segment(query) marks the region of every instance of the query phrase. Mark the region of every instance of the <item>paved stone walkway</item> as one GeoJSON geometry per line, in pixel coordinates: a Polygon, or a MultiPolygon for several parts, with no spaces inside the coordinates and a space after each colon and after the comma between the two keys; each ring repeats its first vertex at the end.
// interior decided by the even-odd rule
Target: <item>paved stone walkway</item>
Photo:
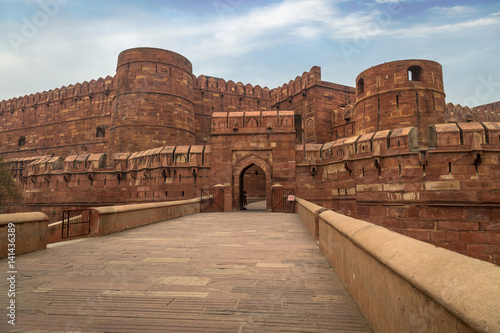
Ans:
{"type": "MultiPolygon", "coordinates": [[[[17,257],[16,306],[16,327],[8,326],[6,315],[8,285],[5,278],[0,280],[1,300],[0,332],[17,331],[168,332],[369,332],[367,325],[336,275],[332,270],[297,215],[260,212],[201,213],[107,236],[57,244],[46,250],[17,257]]],[[[7,262],[4,258],[0,263],[0,271],[6,276],[7,262]]]]}

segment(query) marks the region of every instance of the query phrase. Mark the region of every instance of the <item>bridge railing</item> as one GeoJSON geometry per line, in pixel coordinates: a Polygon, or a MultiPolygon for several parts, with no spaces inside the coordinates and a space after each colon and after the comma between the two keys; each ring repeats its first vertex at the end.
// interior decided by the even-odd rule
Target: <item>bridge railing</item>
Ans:
{"type": "MultiPolygon", "coordinates": [[[[90,234],[82,237],[93,237],[107,235],[112,233],[192,214],[200,212],[200,198],[184,200],[163,202],[92,208],[90,216],[90,234]]],[[[46,249],[48,244],[62,241],[62,221],[48,224],[49,219],[46,214],[39,212],[31,213],[0,214],[0,258],[8,257],[10,240],[15,243],[15,255],[46,249]]]]}
{"type": "Polygon", "coordinates": [[[493,264],[459,254],[397,233],[376,225],[333,212],[329,210],[321,211],[321,207],[297,198],[297,211],[313,236],[317,233],[320,248],[333,268],[338,274],[362,313],[374,332],[500,332],[500,267],[493,264]]]}
{"type": "Polygon", "coordinates": [[[49,220],[46,214],[39,212],[31,212],[28,213],[0,214],[0,258],[5,258],[12,254],[17,255],[47,248],[47,241],[46,237],[47,231],[47,224],[49,220]]]}
{"type": "Polygon", "coordinates": [[[200,198],[175,201],[115,206],[93,208],[91,218],[91,236],[101,236],[137,227],[171,219],[200,212],[200,198]]]}

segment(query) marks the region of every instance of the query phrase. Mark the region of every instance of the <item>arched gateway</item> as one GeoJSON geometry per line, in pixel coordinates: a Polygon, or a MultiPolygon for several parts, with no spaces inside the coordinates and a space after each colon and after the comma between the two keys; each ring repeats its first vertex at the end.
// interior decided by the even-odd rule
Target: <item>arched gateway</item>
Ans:
{"type": "Polygon", "coordinates": [[[272,167],[269,160],[253,153],[249,153],[236,161],[233,167],[233,186],[232,190],[233,196],[233,210],[241,210],[243,207],[243,192],[248,192],[251,194],[256,194],[263,190],[264,190],[266,202],[266,209],[270,210],[272,178],[272,167]],[[248,188],[250,184],[246,184],[247,188],[245,188],[245,183],[244,179],[246,174],[253,178],[251,184],[252,188],[248,188]],[[252,171],[253,169],[255,173],[248,175],[248,171],[252,171]],[[260,169],[265,175],[259,175],[258,173],[260,169]]]}

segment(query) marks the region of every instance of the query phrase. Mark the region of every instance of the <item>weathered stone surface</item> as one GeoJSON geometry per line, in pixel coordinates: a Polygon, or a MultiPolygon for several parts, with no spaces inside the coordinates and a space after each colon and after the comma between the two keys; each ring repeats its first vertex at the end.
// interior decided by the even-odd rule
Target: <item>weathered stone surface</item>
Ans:
{"type": "MultiPolygon", "coordinates": [[[[242,213],[229,214],[217,213],[197,214],[102,237],[85,239],[78,242],[60,243],[45,250],[17,257],[19,283],[16,290],[17,319],[15,329],[28,331],[56,331],[183,332],[267,332],[271,331],[332,332],[370,332],[369,328],[336,274],[318,249],[317,245],[296,214],[242,213]]],[[[6,332],[12,328],[3,319],[0,323],[0,331],[6,332]]],[[[8,282],[5,278],[0,281],[0,287],[7,292],[8,282]]],[[[0,266],[6,267],[6,259],[1,259],[0,266]]]]}

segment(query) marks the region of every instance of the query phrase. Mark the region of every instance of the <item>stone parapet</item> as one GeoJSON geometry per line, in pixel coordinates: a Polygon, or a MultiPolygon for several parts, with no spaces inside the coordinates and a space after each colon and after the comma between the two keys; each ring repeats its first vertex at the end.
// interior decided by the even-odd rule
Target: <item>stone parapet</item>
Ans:
{"type": "MultiPolygon", "coordinates": [[[[500,288],[498,284],[500,277],[500,268],[492,264],[468,257],[392,232],[388,229],[327,210],[319,214],[319,245],[332,267],[337,273],[374,332],[412,332],[416,331],[439,332],[454,330],[464,332],[498,332],[500,328],[496,309],[500,306],[500,288]]],[[[297,200],[297,209],[308,210],[311,216],[318,208],[309,204],[304,200],[297,200]]],[[[307,226],[309,217],[302,217],[307,226]]]]}
{"type": "Polygon", "coordinates": [[[38,212],[32,212],[28,213],[0,214],[0,258],[4,258],[13,253],[8,251],[8,249],[13,247],[8,244],[15,244],[14,253],[17,255],[44,249],[47,247],[46,232],[47,234],[47,224],[49,220],[46,214],[38,212]],[[15,235],[9,237],[8,234],[15,235]]]}

